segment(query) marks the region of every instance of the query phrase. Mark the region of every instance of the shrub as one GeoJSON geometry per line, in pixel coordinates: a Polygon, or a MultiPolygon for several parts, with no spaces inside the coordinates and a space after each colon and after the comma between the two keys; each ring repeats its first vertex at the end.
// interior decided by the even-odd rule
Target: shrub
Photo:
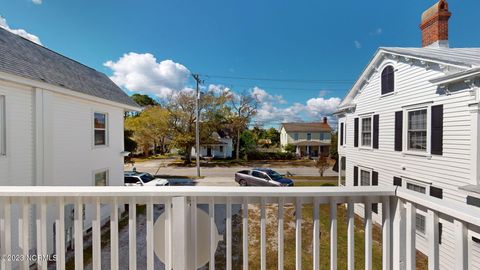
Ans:
{"type": "Polygon", "coordinates": [[[295,154],[288,152],[262,152],[254,150],[247,153],[248,160],[292,160],[296,158],[295,154]]]}

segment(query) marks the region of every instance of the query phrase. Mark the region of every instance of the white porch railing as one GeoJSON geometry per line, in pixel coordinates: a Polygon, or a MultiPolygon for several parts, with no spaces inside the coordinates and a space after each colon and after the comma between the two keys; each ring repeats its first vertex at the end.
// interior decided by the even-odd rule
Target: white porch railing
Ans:
{"type": "MultiPolygon", "coordinates": [[[[154,269],[156,257],[156,234],[163,234],[163,257],[165,269],[194,269],[199,253],[197,242],[200,237],[198,219],[198,204],[208,204],[210,242],[206,244],[211,262],[215,261],[216,244],[215,205],[222,204],[226,207],[225,237],[226,241],[225,264],[226,269],[232,269],[232,205],[241,205],[243,236],[242,245],[243,269],[249,269],[248,240],[249,204],[257,204],[260,208],[260,269],[266,269],[267,224],[266,205],[278,205],[278,269],[284,269],[284,205],[295,204],[295,255],[296,269],[302,269],[302,204],[313,205],[313,234],[312,245],[313,269],[319,269],[320,257],[320,225],[319,206],[325,204],[330,206],[330,269],[337,269],[337,204],[345,204],[347,208],[347,251],[348,269],[355,269],[354,242],[354,208],[356,204],[364,204],[365,226],[365,269],[372,269],[372,203],[382,203],[382,269],[415,269],[415,210],[417,204],[428,209],[427,230],[429,245],[429,269],[438,269],[439,260],[438,243],[438,214],[450,217],[455,225],[456,253],[456,269],[466,269],[469,262],[467,247],[467,229],[480,227],[480,211],[462,204],[450,203],[406,190],[398,191],[393,188],[371,187],[354,188],[348,187],[263,188],[245,187],[139,187],[0,187],[0,269],[11,269],[18,266],[22,269],[29,269],[30,261],[12,262],[6,258],[16,252],[27,255],[33,247],[39,255],[48,254],[47,223],[52,221],[47,213],[53,212],[55,231],[56,269],[65,269],[66,262],[65,219],[65,205],[74,204],[74,251],[75,269],[84,269],[84,204],[92,209],[92,269],[100,269],[102,261],[101,230],[102,221],[101,214],[106,205],[110,205],[110,269],[126,269],[126,265],[119,265],[119,256],[129,256],[129,269],[137,269],[137,233],[136,205],[146,205],[146,269],[154,269]],[[129,243],[128,254],[119,254],[119,208],[128,204],[128,235],[129,243]],[[164,205],[163,232],[154,230],[154,209],[158,205],[164,205]],[[35,222],[36,226],[36,243],[34,248],[29,238],[31,217],[29,210],[32,206],[36,208],[35,222]],[[18,231],[18,241],[14,243],[12,235],[18,231]]],[[[50,267],[45,260],[37,260],[38,269],[50,267]]],[[[209,268],[214,269],[216,263],[209,263],[209,268]]]]}

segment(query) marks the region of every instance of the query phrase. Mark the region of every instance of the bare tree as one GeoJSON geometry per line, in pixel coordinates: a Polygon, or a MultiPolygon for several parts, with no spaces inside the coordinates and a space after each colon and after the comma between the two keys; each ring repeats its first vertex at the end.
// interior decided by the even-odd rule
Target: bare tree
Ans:
{"type": "Polygon", "coordinates": [[[242,132],[247,129],[252,117],[256,114],[259,102],[258,102],[257,98],[245,91],[238,95],[231,94],[231,107],[233,115],[231,119],[231,128],[233,133],[236,138],[236,159],[240,159],[240,137],[242,132]]]}
{"type": "Polygon", "coordinates": [[[315,165],[319,170],[320,176],[322,177],[324,176],[324,172],[330,167],[328,160],[325,156],[319,156],[316,162],[315,161],[315,165]]]}

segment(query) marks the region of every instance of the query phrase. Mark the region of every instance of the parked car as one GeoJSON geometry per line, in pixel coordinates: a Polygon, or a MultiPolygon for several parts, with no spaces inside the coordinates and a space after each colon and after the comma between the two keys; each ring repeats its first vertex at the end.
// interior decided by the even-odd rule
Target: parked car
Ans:
{"type": "Polygon", "coordinates": [[[235,174],[235,181],[241,186],[294,186],[293,180],[286,178],[277,172],[273,170],[264,168],[257,168],[259,169],[244,170],[240,171],[235,174]]]}
{"type": "Polygon", "coordinates": [[[167,186],[169,185],[169,181],[167,179],[157,178],[148,173],[144,172],[131,171],[128,171],[124,172],[124,182],[125,186],[167,186]]]}

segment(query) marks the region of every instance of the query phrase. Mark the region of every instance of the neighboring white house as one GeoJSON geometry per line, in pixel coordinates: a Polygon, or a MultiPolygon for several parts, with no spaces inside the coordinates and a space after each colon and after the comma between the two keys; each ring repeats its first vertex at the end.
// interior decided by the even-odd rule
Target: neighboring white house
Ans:
{"type": "MultiPolygon", "coordinates": [[[[138,106],[116,85],[104,74],[14,34],[0,27],[0,186],[99,186],[103,185],[118,186],[123,185],[123,163],[124,141],[123,134],[124,112],[138,110],[138,106]]],[[[53,249],[53,223],[49,223],[49,249],[53,249]]],[[[73,207],[65,210],[67,219],[71,218],[73,207]]],[[[86,221],[91,214],[90,209],[86,208],[86,221]]],[[[35,241],[33,227],[30,241],[35,241]]],[[[35,210],[31,209],[31,216],[34,217],[35,210]]],[[[54,216],[48,219],[53,222],[54,216]]]]}
{"type": "Polygon", "coordinates": [[[327,121],[327,117],[324,117],[322,122],[302,123],[303,122],[289,123],[282,123],[280,130],[280,144],[283,150],[288,145],[294,145],[296,148],[296,154],[301,157],[318,157],[320,152],[322,156],[329,156],[329,148],[331,144],[331,132],[332,130],[327,121]]]}
{"type": "MultiPolygon", "coordinates": [[[[221,135],[217,132],[213,132],[208,141],[202,142],[200,145],[200,157],[217,158],[223,159],[232,157],[233,147],[233,139],[223,134],[221,135]]],[[[195,147],[192,147],[191,154],[192,158],[196,156],[196,151],[195,147]]]]}
{"type": "MultiPolygon", "coordinates": [[[[479,206],[480,191],[478,187],[480,182],[480,106],[480,48],[448,48],[448,21],[450,14],[446,1],[440,1],[422,15],[423,48],[380,48],[342,102],[337,113],[339,132],[338,149],[340,164],[339,182],[348,186],[396,186],[427,194],[448,204],[450,200],[465,203],[465,208],[479,206]]],[[[438,232],[440,259],[440,269],[454,269],[454,223],[439,214],[437,223],[433,212],[426,213],[422,205],[416,205],[417,249],[428,255],[427,236],[435,231],[427,226],[430,219],[438,232]]],[[[480,253],[480,228],[468,228],[470,251],[475,259],[480,253]]],[[[374,205],[374,220],[381,222],[381,205],[374,205]]],[[[356,206],[356,213],[363,215],[363,208],[356,206]]],[[[473,263],[476,270],[480,266],[480,259],[473,263]]]]}

